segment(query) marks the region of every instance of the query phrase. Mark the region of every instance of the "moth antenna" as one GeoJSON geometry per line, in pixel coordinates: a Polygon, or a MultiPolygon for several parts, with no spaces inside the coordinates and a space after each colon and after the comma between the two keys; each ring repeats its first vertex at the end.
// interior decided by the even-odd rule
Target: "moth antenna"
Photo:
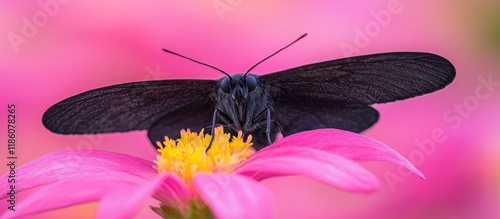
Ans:
{"type": "Polygon", "coordinates": [[[199,64],[209,67],[222,73],[229,77],[232,82],[232,78],[229,74],[222,70],[218,68],[213,66],[196,60],[185,56],[174,52],[166,49],[164,48],[162,48],[162,50],[168,53],[184,58],[199,64]]]}
{"type": "Polygon", "coordinates": [[[305,33],[298,38],[284,47],[275,52],[267,57],[260,61],[254,65],[245,73],[244,77],[246,77],[247,74],[257,66],[263,62],[268,59],[285,49],[292,45],[306,36],[307,36],[307,33],[305,33]]]}

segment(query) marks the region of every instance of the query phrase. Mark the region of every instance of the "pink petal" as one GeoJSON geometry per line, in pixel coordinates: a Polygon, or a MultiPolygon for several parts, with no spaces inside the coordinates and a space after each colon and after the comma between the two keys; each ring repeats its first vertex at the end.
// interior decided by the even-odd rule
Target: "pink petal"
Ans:
{"type": "Polygon", "coordinates": [[[272,218],[273,200],[271,193],[263,186],[258,184],[256,181],[246,177],[232,174],[233,175],[219,175],[199,174],[194,177],[194,186],[201,198],[209,207],[216,218],[221,219],[229,219],[240,218],[244,219],[255,218],[260,218],[264,219],[268,218],[272,218]]]}
{"type": "Polygon", "coordinates": [[[423,179],[425,179],[424,175],[408,160],[390,147],[378,141],[362,135],[346,131],[335,129],[319,129],[315,130],[302,132],[289,136],[278,141],[272,145],[262,150],[271,150],[275,148],[286,147],[303,147],[314,148],[333,153],[347,158],[351,160],[360,161],[386,161],[403,167],[407,169],[423,179]]]}
{"type": "Polygon", "coordinates": [[[193,199],[193,195],[191,189],[186,185],[184,181],[173,175],[167,174],[171,177],[166,178],[164,182],[160,184],[155,193],[153,197],[159,201],[163,203],[168,205],[185,204],[189,203],[193,199]]]}
{"type": "MultiPolygon", "coordinates": [[[[62,180],[77,177],[86,177],[90,178],[107,177],[114,177],[118,178],[125,177],[134,176],[142,178],[146,181],[153,179],[157,174],[152,162],[128,155],[110,152],[95,150],[64,150],[48,154],[27,163],[16,170],[16,186],[17,192],[19,192],[42,185],[53,183],[62,180]]],[[[0,186],[0,191],[7,191],[8,184],[2,183],[0,186]]],[[[8,172],[0,178],[3,182],[7,181],[8,172]]],[[[5,198],[6,194],[2,192],[0,199],[5,198]]]]}
{"type": "Polygon", "coordinates": [[[97,212],[97,218],[107,219],[116,218],[131,218],[145,203],[153,194],[155,194],[162,184],[168,184],[172,183],[172,179],[176,180],[177,178],[169,174],[164,174],[152,181],[145,184],[125,185],[114,189],[106,194],[100,202],[97,212]]]}
{"type": "Polygon", "coordinates": [[[277,148],[275,147],[268,150],[261,150],[236,169],[233,173],[241,174],[259,180],[266,179],[272,177],[292,175],[299,175],[306,176],[324,183],[331,186],[344,190],[354,192],[370,192],[376,190],[379,186],[378,181],[374,175],[357,164],[343,157],[328,152],[306,147],[285,147],[277,148]]]}
{"type": "Polygon", "coordinates": [[[28,215],[88,202],[102,200],[98,213],[98,216],[105,218],[116,217],[114,218],[123,217],[127,218],[135,213],[144,200],[152,196],[159,200],[165,200],[169,203],[182,204],[192,199],[192,194],[188,187],[183,182],[173,175],[168,174],[164,174],[151,181],[144,183],[142,178],[138,177],[127,177],[123,178],[107,177],[91,178],[83,177],[78,177],[62,180],[47,186],[39,190],[18,205],[15,212],[8,211],[2,218],[20,217],[28,215]]]}
{"type": "Polygon", "coordinates": [[[37,213],[56,209],[74,205],[98,200],[111,190],[119,186],[136,184],[138,182],[133,180],[129,181],[122,179],[116,179],[112,178],[95,180],[97,179],[82,177],[84,178],[75,178],[62,180],[47,186],[37,191],[26,199],[19,202],[15,212],[9,211],[2,215],[2,218],[16,218],[37,213]]]}

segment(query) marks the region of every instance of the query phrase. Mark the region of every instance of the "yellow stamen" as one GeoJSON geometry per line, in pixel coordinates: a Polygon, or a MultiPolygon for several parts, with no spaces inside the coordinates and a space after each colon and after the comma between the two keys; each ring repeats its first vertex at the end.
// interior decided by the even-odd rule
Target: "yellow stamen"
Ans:
{"type": "Polygon", "coordinates": [[[172,173],[185,180],[189,184],[195,174],[199,172],[214,173],[229,173],[255,151],[251,148],[251,135],[244,142],[242,132],[238,132],[238,135],[233,137],[230,142],[231,135],[228,133],[224,133],[223,127],[219,127],[214,130],[214,139],[210,150],[206,153],[206,149],[212,137],[210,134],[204,134],[204,129],[198,134],[189,130],[182,130],[180,139],[173,140],[166,137],[163,143],[157,142],[157,145],[161,148],[157,150],[160,154],[154,162],[159,173],[167,172],[172,173]]]}

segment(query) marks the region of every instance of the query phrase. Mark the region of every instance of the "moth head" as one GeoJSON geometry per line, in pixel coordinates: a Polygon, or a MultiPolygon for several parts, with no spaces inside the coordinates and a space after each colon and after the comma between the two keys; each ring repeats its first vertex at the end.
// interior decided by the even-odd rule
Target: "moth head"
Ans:
{"type": "Polygon", "coordinates": [[[221,90],[225,93],[230,94],[232,99],[239,103],[243,102],[248,96],[250,92],[252,92],[257,86],[257,81],[256,76],[252,75],[246,75],[238,74],[231,77],[226,77],[222,78],[220,85],[221,90]]]}

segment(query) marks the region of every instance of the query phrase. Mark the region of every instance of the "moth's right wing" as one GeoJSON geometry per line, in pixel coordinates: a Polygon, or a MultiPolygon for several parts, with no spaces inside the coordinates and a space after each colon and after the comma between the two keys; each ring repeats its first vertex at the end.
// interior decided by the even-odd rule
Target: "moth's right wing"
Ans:
{"type": "Polygon", "coordinates": [[[367,129],[377,122],[379,118],[379,112],[370,106],[362,105],[339,105],[316,101],[308,101],[307,103],[283,104],[275,109],[277,119],[282,126],[285,136],[287,136],[307,130],[326,128],[333,128],[345,130],[358,133],[367,129]]]}
{"type": "Polygon", "coordinates": [[[378,118],[378,113],[368,105],[406,99],[440,90],[452,82],[456,74],[454,66],[446,59],[440,56],[428,53],[410,52],[394,52],[368,55],[346,58],[311,64],[261,76],[260,79],[264,85],[269,87],[274,104],[275,112],[285,132],[285,136],[301,131],[323,128],[338,128],[356,132],[360,132],[374,124],[378,118]]]}
{"type": "Polygon", "coordinates": [[[63,134],[89,134],[132,131],[148,129],[157,135],[165,127],[164,135],[175,137],[179,135],[180,129],[190,128],[196,131],[208,125],[215,105],[213,99],[216,81],[210,80],[158,80],[120,84],[91,90],[66,99],[52,106],[44,113],[42,121],[46,128],[53,132],[63,134]],[[167,126],[175,127],[178,129],[165,128],[167,126]]]}

